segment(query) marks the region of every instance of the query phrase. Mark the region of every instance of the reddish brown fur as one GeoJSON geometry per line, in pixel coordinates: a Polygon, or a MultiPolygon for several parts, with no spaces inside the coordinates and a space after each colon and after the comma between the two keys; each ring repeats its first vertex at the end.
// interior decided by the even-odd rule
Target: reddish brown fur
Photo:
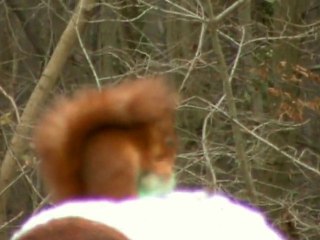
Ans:
{"type": "Polygon", "coordinates": [[[103,224],[95,222],[80,218],[73,217],[69,217],[50,221],[46,224],[39,225],[19,238],[19,240],[42,240],[46,239],[55,240],[64,240],[68,239],[79,240],[128,240],[128,238],[121,233],[115,229],[103,224]]]}
{"type": "Polygon", "coordinates": [[[41,159],[41,169],[44,179],[52,193],[54,201],[61,201],[74,198],[85,197],[108,197],[118,199],[137,196],[137,178],[140,173],[152,173],[161,176],[165,179],[171,176],[176,152],[176,138],[174,130],[174,112],[177,102],[177,95],[162,79],[142,79],[123,83],[114,87],[106,88],[100,91],[96,90],[82,90],[76,93],[72,99],[60,99],[54,105],[43,117],[35,130],[35,135],[34,139],[36,151],[41,159]]]}

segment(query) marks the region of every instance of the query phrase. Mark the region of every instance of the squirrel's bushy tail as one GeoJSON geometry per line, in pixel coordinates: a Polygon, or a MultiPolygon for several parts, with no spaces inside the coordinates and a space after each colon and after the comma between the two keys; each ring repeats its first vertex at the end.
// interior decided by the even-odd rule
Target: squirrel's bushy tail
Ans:
{"type": "Polygon", "coordinates": [[[81,161],[83,144],[88,136],[101,128],[133,128],[136,126],[161,119],[169,113],[174,111],[177,104],[177,94],[161,79],[146,78],[138,80],[125,82],[113,87],[105,88],[101,90],[80,90],[71,99],[63,98],[59,98],[40,120],[35,129],[34,136],[35,149],[41,160],[40,164],[43,177],[54,196],[57,200],[81,194],[81,183],[77,182],[81,177],[81,161]]]}

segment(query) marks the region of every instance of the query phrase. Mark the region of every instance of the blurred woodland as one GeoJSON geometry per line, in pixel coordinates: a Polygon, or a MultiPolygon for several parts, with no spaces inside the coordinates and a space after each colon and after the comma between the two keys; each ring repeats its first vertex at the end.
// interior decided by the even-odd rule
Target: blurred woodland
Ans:
{"type": "Polygon", "coordinates": [[[203,188],[212,191],[222,191],[257,206],[267,214],[272,222],[294,239],[319,239],[320,233],[320,147],[319,143],[320,131],[320,2],[316,0],[174,0],[78,0],[7,0],[0,3],[0,204],[0,239],[12,231],[28,216],[48,203],[37,169],[38,160],[32,150],[31,134],[35,121],[45,106],[58,94],[69,94],[82,86],[100,86],[116,83],[126,78],[157,74],[163,75],[172,81],[181,94],[181,104],[178,109],[177,131],[180,139],[180,149],[176,169],[176,175],[179,187],[193,189],[203,188]]]}

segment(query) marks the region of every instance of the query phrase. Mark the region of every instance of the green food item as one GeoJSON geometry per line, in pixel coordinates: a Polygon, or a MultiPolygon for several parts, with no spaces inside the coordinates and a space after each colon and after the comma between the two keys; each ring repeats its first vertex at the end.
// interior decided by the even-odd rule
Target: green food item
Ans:
{"type": "Polygon", "coordinates": [[[138,191],[139,197],[154,196],[160,196],[166,194],[170,192],[174,189],[175,185],[175,178],[174,176],[167,180],[165,180],[159,176],[155,174],[147,174],[149,175],[144,175],[140,177],[138,185],[139,185],[139,187],[138,191]]]}

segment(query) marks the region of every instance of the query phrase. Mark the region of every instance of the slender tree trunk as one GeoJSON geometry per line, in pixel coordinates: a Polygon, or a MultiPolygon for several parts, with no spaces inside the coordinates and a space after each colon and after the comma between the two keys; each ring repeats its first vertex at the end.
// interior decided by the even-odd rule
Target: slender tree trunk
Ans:
{"type": "MultiPolygon", "coordinates": [[[[237,1],[222,13],[215,17],[212,8],[210,11],[210,17],[213,21],[211,28],[211,33],[212,45],[215,52],[217,56],[219,73],[221,78],[223,82],[223,86],[224,92],[226,96],[226,100],[228,108],[228,113],[232,121],[238,119],[238,115],[233,93],[230,76],[228,70],[225,58],[217,31],[217,27],[216,23],[220,21],[229,13],[240,5],[244,3],[244,1],[237,1]]],[[[240,171],[245,183],[247,192],[250,199],[252,203],[257,203],[257,197],[254,183],[251,174],[251,169],[249,163],[248,157],[245,151],[245,141],[243,137],[239,126],[233,121],[231,123],[232,127],[233,137],[235,143],[236,157],[239,161],[240,171]]]]}
{"type": "MultiPolygon", "coordinates": [[[[99,67],[98,71],[100,76],[104,77],[109,77],[113,76],[117,74],[117,70],[115,64],[115,58],[112,54],[113,49],[118,48],[117,40],[119,28],[119,23],[117,22],[112,21],[108,22],[100,23],[98,32],[99,36],[97,42],[98,40],[98,48],[102,49],[100,58],[99,67]]],[[[101,16],[108,16],[112,19],[115,20],[117,16],[111,9],[105,7],[100,9],[101,13],[101,16]]]]}
{"type": "MultiPolygon", "coordinates": [[[[252,54],[254,47],[252,44],[243,48],[244,56],[242,59],[244,67],[243,68],[243,72],[246,73],[246,77],[248,80],[248,87],[251,93],[252,97],[252,107],[253,117],[258,120],[263,118],[263,104],[261,84],[260,79],[252,74],[250,74],[250,70],[255,66],[252,54]]],[[[252,7],[251,0],[245,0],[244,5],[238,10],[239,24],[243,27],[244,33],[243,31],[244,37],[244,42],[253,39],[252,26],[251,27],[252,21],[251,15],[252,7]]]]}

